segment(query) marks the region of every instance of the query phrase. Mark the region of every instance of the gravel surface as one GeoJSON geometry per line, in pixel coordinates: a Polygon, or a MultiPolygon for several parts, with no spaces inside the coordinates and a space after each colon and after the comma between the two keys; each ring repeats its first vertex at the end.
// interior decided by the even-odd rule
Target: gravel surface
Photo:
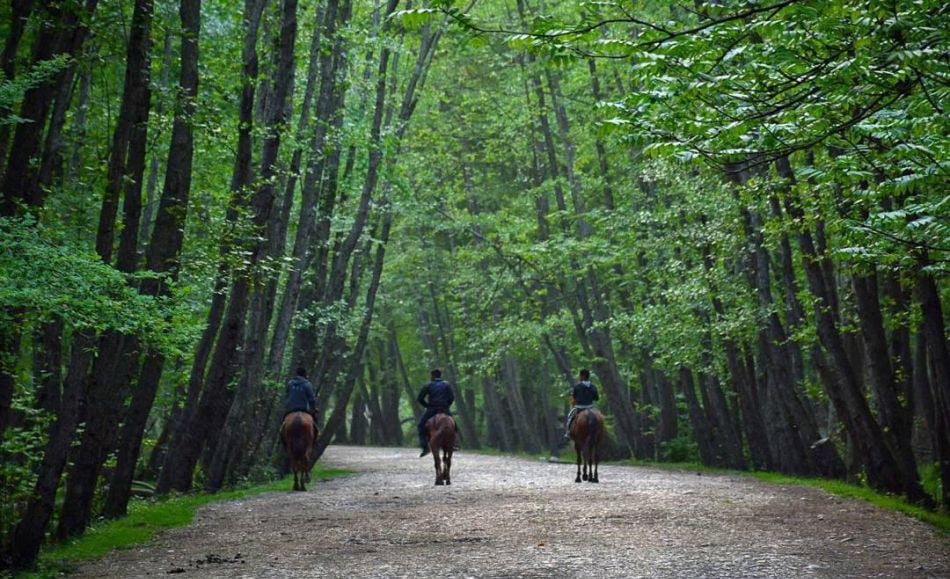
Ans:
{"type": "Polygon", "coordinates": [[[632,467],[600,466],[600,484],[574,483],[575,466],[459,452],[453,461],[452,486],[435,487],[432,460],[410,449],[330,447],[321,462],[357,471],[357,475],[311,485],[307,493],[275,493],[202,507],[192,526],[163,533],[146,546],[118,552],[80,568],[74,576],[88,578],[173,576],[223,578],[351,577],[950,577],[950,541],[919,521],[857,501],[831,496],[817,489],[769,484],[746,477],[632,467]]]}

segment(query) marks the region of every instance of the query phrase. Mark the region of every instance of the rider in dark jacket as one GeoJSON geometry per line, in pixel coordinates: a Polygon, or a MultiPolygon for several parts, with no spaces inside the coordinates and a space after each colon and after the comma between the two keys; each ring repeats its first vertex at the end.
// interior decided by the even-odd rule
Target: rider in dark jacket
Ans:
{"type": "Polygon", "coordinates": [[[416,400],[427,409],[420,419],[417,428],[419,443],[422,449],[420,457],[425,456],[429,451],[425,425],[428,420],[440,412],[451,416],[449,408],[454,401],[454,393],[451,384],[441,379],[440,369],[432,369],[431,374],[431,381],[422,388],[416,400]]]}
{"type": "Polygon", "coordinates": [[[580,410],[590,408],[594,406],[594,402],[599,399],[599,395],[595,386],[590,381],[590,372],[586,368],[579,371],[579,382],[572,387],[572,396],[573,406],[566,420],[564,439],[570,438],[570,430],[573,419],[580,410]]]}
{"type": "Polygon", "coordinates": [[[312,385],[307,378],[306,370],[302,367],[297,369],[296,374],[286,385],[285,409],[285,416],[290,413],[300,411],[314,414],[316,409],[315,404],[315,393],[312,385]]]}

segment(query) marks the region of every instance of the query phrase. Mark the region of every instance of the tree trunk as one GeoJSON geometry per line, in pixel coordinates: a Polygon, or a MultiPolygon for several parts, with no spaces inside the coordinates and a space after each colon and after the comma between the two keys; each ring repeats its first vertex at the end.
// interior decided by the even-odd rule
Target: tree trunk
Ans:
{"type": "MultiPolygon", "coordinates": [[[[0,184],[0,215],[13,216],[21,214],[24,207],[33,210],[41,206],[44,200],[44,191],[35,189],[37,168],[33,161],[40,153],[41,143],[50,110],[57,93],[57,87],[62,86],[68,72],[68,68],[46,81],[28,89],[24,95],[18,117],[25,120],[16,126],[2,184],[0,184]]],[[[89,31],[85,23],[90,21],[99,0],[86,0],[82,6],[63,3],[49,3],[42,15],[53,25],[41,27],[34,43],[32,62],[34,66],[42,64],[61,56],[72,59],[78,55],[89,31]]]]}
{"type": "MultiPolygon", "coordinates": [[[[350,367],[341,388],[338,392],[336,405],[322,432],[314,445],[313,454],[313,461],[319,460],[333,436],[343,422],[348,401],[362,366],[362,358],[364,351],[373,317],[375,301],[384,263],[386,244],[389,238],[393,217],[391,209],[387,204],[383,220],[382,231],[379,238],[371,279],[367,290],[365,304],[365,313],[361,324],[357,341],[350,356],[350,367]]],[[[395,8],[395,3],[390,4],[395,8]]]]}
{"type": "MultiPolygon", "coordinates": [[[[179,11],[182,26],[181,61],[178,98],[176,106],[162,195],[152,235],[153,239],[163,239],[168,247],[181,247],[183,235],[183,224],[187,209],[190,190],[194,144],[193,137],[192,118],[195,111],[198,86],[198,46],[201,0],[181,0],[179,11]]],[[[164,263],[161,253],[156,249],[154,256],[148,258],[149,267],[169,268],[169,264],[164,263]]],[[[163,481],[159,478],[159,489],[163,481]]],[[[163,467],[162,477],[166,473],[163,467]]]]}
{"type": "MultiPolygon", "coordinates": [[[[905,472],[888,446],[879,424],[874,420],[863,394],[859,380],[849,358],[837,324],[830,309],[833,299],[823,271],[820,258],[809,231],[803,230],[798,233],[803,264],[811,291],[816,300],[815,312],[819,339],[828,353],[829,370],[834,378],[834,382],[825,382],[830,389],[828,393],[834,403],[839,418],[843,421],[867,474],[870,486],[879,490],[906,495],[914,502],[925,500],[925,495],[916,478],[916,473],[912,476],[905,472]]],[[[789,197],[786,201],[786,210],[793,220],[804,219],[802,209],[789,197]]],[[[794,183],[794,177],[790,165],[784,164],[781,168],[782,175],[794,183]]]]}
{"type": "Polygon", "coordinates": [[[704,465],[713,466],[720,466],[715,447],[712,430],[697,397],[692,370],[682,367],[678,370],[680,389],[684,396],[686,402],[694,437],[698,445],[700,458],[704,465]]]}
{"type": "MultiPolygon", "coordinates": [[[[106,190],[101,206],[99,228],[96,239],[96,251],[105,262],[111,263],[119,193],[124,190],[123,228],[120,242],[117,269],[124,272],[134,272],[141,205],[141,189],[147,138],[147,124],[150,101],[149,53],[151,46],[150,33],[153,8],[152,0],[136,0],[134,8],[127,52],[125,84],[120,114],[113,136],[106,190]]],[[[138,340],[114,331],[107,331],[100,341],[99,355],[94,362],[88,418],[82,437],[82,444],[69,476],[66,494],[57,534],[62,538],[81,533],[91,520],[93,499],[101,467],[115,444],[123,404],[138,362],[138,340]]]]}
{"type": "MultiPolygon", "coordinates": [[[[207,432],[213,430],[211,404],[221,408],[227,397],[222,392],[229,376],[233,375],[233,355],[244,329],[244,301],[247,295],[247,283],[239,277],[233,281],[228,298],[223,298],[220,306],[224,311],[216,347],[212,347],[211,365],[202,390],[200,373],[204,370],[195,365],[192,372],[195,388],[191,388],[181,415],[179,427],[172,438],[157,486],[157,491],[162,494],[172,490],[183,492],[190,490],[193,472],[205,443],[207,432]],[[228,300],[226,308],[223,300],[228,300]]],[[[228,218],[236,220],[245,190],[251,184],[253,113],[253,105],[258,67],[256,45],[261,14],[266,0],[245,0],[245,31],[242,52],[242,87],[240,103],[240,119],[237,150],[231,183],[232,199],[228,218]]],[[[212,330],[210,322],[217,312],[213,302],[206,335],[212,330]]],[[[222,253],[230,250],[223,247],[222,253]]]]}
{"type": "MultiPolygon", "coordinates": [[[[268,374],[272,377],[278,376],[293,316],[299,306],[303,276],[313,252],[313,238],[317,214],[317,195],[326,164],[334,165],[333,159],[339,160],[338,146],[329,157],[324,152],[329,131],[342,121],[343,93],[339,87],[341,70],[346,71],[344,37],[336,29],[345,27],[350,17],[351,3],[346,1],[339,10],[337,0],[329,0],[324,11],[323,39],[333,39],[333,50],[320,52],[319,65],[320,79],[316,107],[317,123],[309,143],[312,157],[307,165],[302,188],[300,216],[293,248],[291,261],[276,317],[268,364],[268,374]]],[[[332,206],[336,176],[332,175],[323,182],[320,216],[329,225],[329,214],[323,212],[332,206]]],[[[307,91],[314,92],[317,67],[308,79],[307,91]]],[[[302,113],[299,129],[301,133],[306,129],[309,119],[302,113]]],[[[294,159],[299,164],[300,153],[295,150],[294,159]]],[[[297,359],[295,364],[307,366],[302,360],[297,359]]]]}
{"type": "MultiPolygon", "coordinates": [[[[15,65],[19,44],[36,0],[10,0],[11,11],[9,27],[2,54],[0,54],[0,68],[6,81],[14,81],[16,74],[15,65]]],[[[10,135],[11,125],[5,123],[0,129],[0,178],[4,172],[4,164],[7,154],[10,135]]],[[[6,107],[0,107],[0,117],[5,117],[12,111],[6,107]]]]}
{"type": "Polygon", "coordinates": [[[64,385],[62,401],[58,415],[44,449],[43,460],[39,467],[37,479],[32,497],[27,505],[19,522],[13,533],[13,545],[17,546],[11,553],[13,568],[22,569],[30,567],[35,561],[46,533],[46,528],[52,516],[61,475],[66,465],[74,435],[79,422],[80,407],[85,397],[85,382],[92,359],[87,350],[95,346],[95,337],[86,331],[73,336],[69,369],[64,385]]]}
{"type": "Polygon", "coordinates": [[[934,379],[930,382],[934,404],[934,420],[936,428],[937,454],[943,487],[941,499],[944,505],[950,505],[950,427],[950,354],[947,347],[942,305],[934,277],[926,269],[930,262],[926,250],[918,250],[917,292],[922,315],[921,331],[929,352],[934,379]]]}
{"type": "MultiPolygon", "coordinates": [[[[251,416],[250,404],[255,398],[251,393],[259,387],[265,352],[265,341],[273,302],[266,303],[268,297],[261,274],[257,272],[254,284],[256,293],[252,301],[250,321],[243,345],[243,366],[233,402],[225,422],[208,471],[205,489],[212,492],[221,489],[231,457],[244,445],[246,438],[245,427],[251,416]]],[[[267,134],[262,146],[261,177],[263,183],[252,200],[254,225],[261,229],[273,227],[274,181],[281,137],[286,125],[290,92],[295,72],[294,48],[297,28],[297,0],[283,0],[278,64],[272,99],[265,112],[264,127],[267,134]]],[[[258,242],[251,254],[251,267],[255,266],[264,256],[263,242],[258,242]]]]}

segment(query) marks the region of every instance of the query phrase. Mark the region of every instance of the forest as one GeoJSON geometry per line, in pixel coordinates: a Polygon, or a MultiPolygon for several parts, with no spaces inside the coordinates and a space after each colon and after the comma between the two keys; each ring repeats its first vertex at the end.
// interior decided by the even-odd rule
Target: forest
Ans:
{"type": "Polygon", "coordinates": [[[580,368],[590,368],[607,421],[609,458],[680,462],[849,480],[933,509],[950,509],[950,116],[950,4],[939,0],[124,0],[9,0],[0,7],[0,554],[0,567],[29,568],[43,545],[77,536],[98,519],[122,517],[137,497],[220,489],[282,475],[278,430],[286,382],[298,366],[308,369],[320,411],[317,456],[331,444],[415,446],[416,394],[436,366],[454,386],[462,448],[558,456],[570,388],[580,368]]]}

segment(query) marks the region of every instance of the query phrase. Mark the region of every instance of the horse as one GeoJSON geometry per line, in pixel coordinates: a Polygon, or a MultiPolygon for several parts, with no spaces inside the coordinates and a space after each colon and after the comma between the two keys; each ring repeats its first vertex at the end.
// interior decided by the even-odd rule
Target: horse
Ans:
{"type": "Polygon", "coordinates": [[[582,480],[594,483],[599,483],[598,471],[599,455],[599,448],[604,432],[604,419],[602,414],[593,408],[579,410],[571,425],[571,437],[574,441],[577,459],[577,473],[575,482],[579,484],[582,480]],[[583,460],[583,476],[581,465],[583,460]]]}
{"type": "Polygon", "coordinates": [[[456,440],[456,425],[454,419],[447,414],[440,413],[435,415],[427,421],[425,426],[429,442],[429,447],[433,457],[436,474],[435,486],[447,485],[451,485],[450,471],[453,452],[456,440]],[[442,451],[441,457],[439,451],[442,451]]]}
{"type": "Polygon", "coordinates": [[[317,429],[312,417],[308,412],[297,411],[289,414],[284,418],[281,429],[281,437],[289,456],[290,467],[294,476],[293,491],[306,491],[305,483],[309,482],[310,462],[310,453],[317,434],[317,429]]]}

